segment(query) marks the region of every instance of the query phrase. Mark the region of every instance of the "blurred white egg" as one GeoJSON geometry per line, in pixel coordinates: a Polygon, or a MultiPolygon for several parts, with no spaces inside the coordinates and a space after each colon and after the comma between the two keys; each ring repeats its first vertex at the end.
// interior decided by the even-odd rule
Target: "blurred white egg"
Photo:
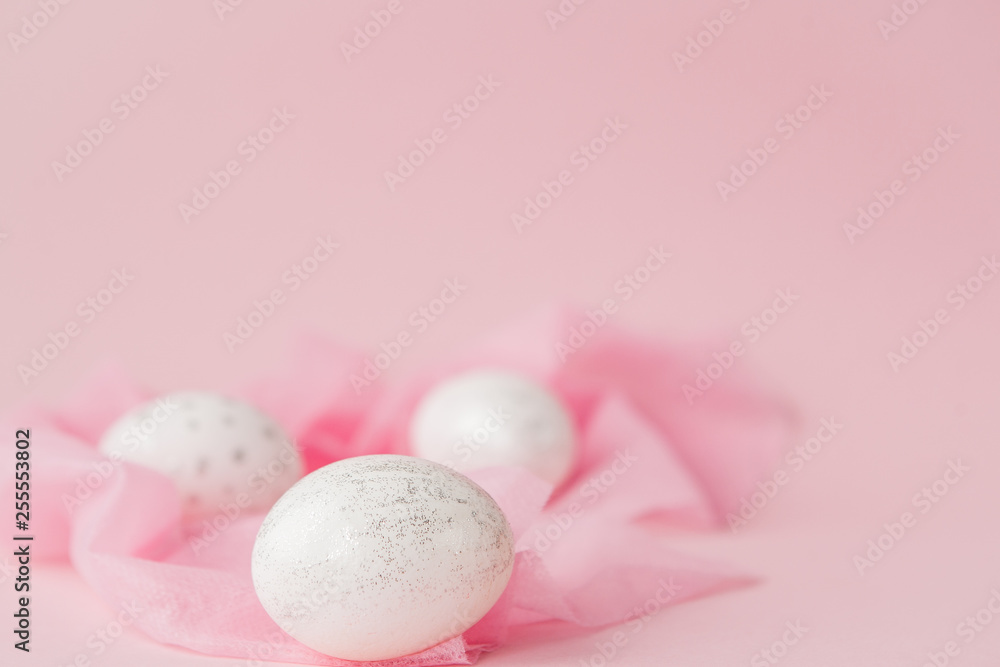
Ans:
{"type": "Polygon", "coordinates": [[[493,466],[521,466],[556,486],[563,481],[572,467],[575,456],[575,435],[572,418],[567,410],[550,391],[530,378],[512,372],[493,370],[476,370],[447,379],[431,389],[416,408],[410,423],[410,450],[416,455],[464,471],[493,466]]]}
{"type": "Polygon", "coordinates": [[[160,471],[175,481],[187,516],[199,516],[219,512],[223,504],[234,504],[243,509],[266,509],[301,477],[303,469],[299,454],[281,427],[272,419],[247,403],[208,392],[180,392],[161,397],[131,410],[112,424],[102,437],[99,447],[112,461],[125,460],[160,471]]]}
{"type": "Polygon", "coordinates": [[[490,496],[468,478],[443,466],[411,456],[373,455],[342,460],[314,471],[295,484],[272,508],[258,532],[252,555],[252,576],[257,595],[268,614],[291,636],[321,653],[348,660],[376,660],[396,658],[424,650],[461,634],[487,613],[505,589],[513,568],[513,536],[505,516],[490,496]]]}

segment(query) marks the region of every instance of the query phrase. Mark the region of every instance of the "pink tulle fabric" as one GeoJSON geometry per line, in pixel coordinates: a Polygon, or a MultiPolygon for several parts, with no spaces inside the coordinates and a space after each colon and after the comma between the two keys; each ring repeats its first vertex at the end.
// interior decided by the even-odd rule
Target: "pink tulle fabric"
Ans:
{"type": "MultiPolygon", "coordinates": [[[[764,398],[732,369],[691,405],[681,387],[694,381],[697,350],[667,348],[606,326],[580,348],[556,348],[583,319],[582,313],[562,310],[538,313],[404,382],[377,381],[357,392],[350,375],[360,373],[365,357],[316,338],[302,341],[287,367],[242,389],[241,396],[278,419],[296,441],[309,471],[345,457],[377,453],[407,453],[406,430],[412,410],[430,385],[454,372],[482,366],[523,371],[550,387],[572,411],[579,433],[579,456],[573,475],[556,490],[521,469],[492,468],[470,475],[503,507],[517,538],[515,571],[505,593],[486,617],[461,636],[419,654],[371,664],[407,666],[474,663],[481,653],[501,646],[514,625],[556,620],[589,627],[624,623],[657,607],[748,583],[751,578],[731,568],[674,553],[635,522],[643,518],[686,529],[715,529],[774,462],[787,440],[793,421],[780,404],[764,398]]],[[[150,397],[118,371],[105,369],[56,407],[25,405],[2,417],[5,429],[32,429],[32,527],[35,557],[68,558],[83,578],[112,605],[134,604],[140,611],[135,625],[156,641],[214,655],[321,665],[360,665],[317,653],[288,636],[270,619],[255,596],[250,574],[250,555],[262,513],[219,514],[205,521],[183,522],[178,495],[169,479],[153,471],[125,463],[113,465],[95,449],[102,432],[119,415],[150,397]]],[[[10,474],[0,484],[10,498],[10,474]]]]}

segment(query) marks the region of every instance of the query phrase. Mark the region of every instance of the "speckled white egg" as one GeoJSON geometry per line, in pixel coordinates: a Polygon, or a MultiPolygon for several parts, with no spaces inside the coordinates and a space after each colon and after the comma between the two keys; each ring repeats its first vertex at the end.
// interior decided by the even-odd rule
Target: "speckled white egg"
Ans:
{"type": "Polygon", "coordinates": [[[566,479],[574,461],[575,436],[572,418],[567,410],[551,392],[530,378],[509,371],[477,370],[447,379],[430,390],[415,410],[410,425],[411,451],[416,455],[464,471],[493,466],[521,466],[555,485],[566,479]]]}
{"type": "Polygon", "coordinates": [[[258,597],[268,614],[291,636],[321,653],[347,660],[388,660],[421,651],[461,634],[485,615],[503,592],[513,570],[513,537],[507,519],[492,498],[474,482],[445,466],[410,456],[372,455],[342,460],[314,471],[295,484],[272,508],[258,532],[252,555],[252,577],[258,597]]]}
{"type": "Polygon", "coordinates": [[[128,412],[111,425],[101,438],[99,449],[114,461],[125,460],[160,471],[173,479],[180,493],[185,514],[189,516],[203,516],[221,511],[223,505],[235,504],[242,509],[266,509],[301,477],[303,469],[299,454],[281,427],[272,419],[247,403],[209,392],[178,392],[150,401],[128,412]]]}

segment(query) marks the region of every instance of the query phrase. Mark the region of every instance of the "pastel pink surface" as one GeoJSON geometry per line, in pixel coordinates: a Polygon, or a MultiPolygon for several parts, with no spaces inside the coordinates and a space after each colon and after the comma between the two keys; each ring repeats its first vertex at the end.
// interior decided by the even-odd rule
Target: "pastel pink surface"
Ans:
{"type": "MultiPolygon", "coordinates": [[[[998,299],[994,280],[958,311],[946,296],[1000,248],[996,178],[1000,5],[982,0],[925,3],[886,39],[879,29],[904,2],[586,2],[553,31],[545,16],[558,2],[408,4],[361,54],[348,63],[339,49],[384,3],[244,3],[221,21],[207,0],[152,4],[105,0],[68,4],[16,54],[6,37],[39,9],[38,0],[15,0],[0,7],[6,45],[0,57],[0,119],[6,129],[0,161],[0,287],[4,316],[0,362],[0,403],[57,401],[105,356],[123,357],[129,376],[155,389],[242,388],[279,362],[303,327],[371,352],[409,327],[408,317],[457,275],[469,291],[413,342],[363,401],[407,372],[436,365],[456,344],[482,336],[541,303],[573,301],[594,310],[609,296],[620,300],[615,322],[664,340],[719,340],[692,361],[705,368],[783,288],[802,297],[735,365],[763,375],[798,407],[797,448],[832,416],[845,426],[739,533],[665,534],[660,541],[764,574],[763,584],[684,605],[657,615],[618,652],[616,664],[746,664],[798,618],[811,628],[781,664],[888,666],[919,664],[953,638],[956,625],[983,606],[995,585],[1000,546],[993,508],[997,507],[998,299]],[[956,457],[974,468],[876,567],[861,576],[852,562],[956,457]],[[188,225],[177,211],[267,120],[275,104],[297,113],[293,124],[188,225]],[[571,164],[570,156],[615,114],[630,126],[532,225],[518,235],[509,216],[571,164]],[[154,64],[170,76],[61,183],[51,167],[154,64]],[[383,173],[438,126],[448,128],[448,139],[399,190],[389,193],[383,173]],[[293,293],[281,277],[323,234],[343,243],[339,254],[293,293]],[[613,286],[659,243],[674,254],[669,265],[625,303],[613,286]],[[952,315],[938,336],[896,372],[885,357],[942,307],[952,315]],[[781,148],[726,202],[716,184],[769,137],[781,138],[781,148]],[[263,297],[280,286],[288,300],[232,354],[223,340],[263,297]],[[86,326],[39,376],[24,384],[16,370],[71,320],[86,326]],[[84,323],[76,308],[125,266],[137,277],[94,321],[84,323]],[[453,132],[441,115],[491,73],[503,86],[453,132]],[[828,102],[787,141],[773,127],[821,84],[833,92],[828,102]],[[900,178],[907,190],[864,234],[849,240],[844,227],[900,178]],[[674,57],[727,7],[737,19],[681,72],[674,57]],[[949,126],[962,136],[915,182],[901,168],[949,126]]],[[[117,615],[70,568],[34,564],[35,650],[25,663],[69,665],[79,655],[97,664],[244,664],[164,648],[131,629],[97,656],[93,637],[117,615]]],[[[612,629],[557,639],[525,632],[486,659],[492,664],[579,665],[614,636],[612,629]]],[[[315,430],[315,450],[330,456],[355,443],[351,406],[315,430]]],[[[1000,661],[1000,635],[995,622],[962,647],[955,664],[993,665],[1000,661]]],[[[68,545],[53,539],[36,547],[57,553],[68,545]]],[[[12,612],[12,594],[0,596],[0,611],[12,612]]],[[[60,527],[56,514],[38,529],[60,527]]],[[[9,588],[9,556],[0,577],[9,588]]],[[[684,460],[695,475],[697,453],[684,460]]]]}

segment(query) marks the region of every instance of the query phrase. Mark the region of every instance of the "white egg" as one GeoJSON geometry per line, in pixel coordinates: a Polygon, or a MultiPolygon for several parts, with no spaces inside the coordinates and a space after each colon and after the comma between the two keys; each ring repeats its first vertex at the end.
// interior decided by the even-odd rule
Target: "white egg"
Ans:
{"type": "Polygon", "coordinates": [[[416,455],[464,471],[493,466],[521,466],[555,485],[564,480],[573,465],[575,441],[573,422],[567,410],[551,392],[530,378],[507,371],[477,370],[451,378],[434,387],[422,400],[415,411],[410,424],[411,451],[416,455]]]}
{"type": "Polygon", "coordinates": [[[486,614],[503,592],[513,569],[513,537],[505,515],[489,495],[467,477],[438,464],[409,456],[371,455],[342,460],[312,472],[292,487],[272,508],[258,532],[252,555],[252,576],[257,595],[268,614],[291,636],[321,653],[347,660],[375,660],[396,658],[424,650],[461,634],[486,614]]]}
{"type": "Polygon", "coordinates": [[[99,447],[112,461],[125,460],[157,470],[173,479],[180,493],[186,516],[202,516],[219,512],[235,503],[240,509],[266,509],[301,477],[303,469],[299,454],[281,427],[272,419],[247,403],[208,392],[180,392],[161,397],[135,408],[118,419],[102,436],[99,447]]]}

